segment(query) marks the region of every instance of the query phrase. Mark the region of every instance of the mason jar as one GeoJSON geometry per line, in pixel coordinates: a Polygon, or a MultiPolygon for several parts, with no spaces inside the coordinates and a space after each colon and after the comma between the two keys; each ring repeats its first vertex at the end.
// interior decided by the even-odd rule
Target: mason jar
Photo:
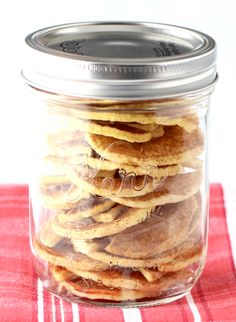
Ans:
{"type": "Polygon", "coordinates": [[[208,214],[207,128],[210,99],[216,79],[216,42],[204,33],[181,27],[154,23],[124,22],[89,22],[54,26],[34,32],[26,38],[26,62],[22,73],[29,95],[32,130],[30,134],[32,146],[30,194],[31,202],[30,220],[31,232],[31,246],[36,271],[44,286],[51,292],[69,301],[100,306],[140,307],[170,302],[187,294],[192,288],[200,276],[206,259],[208,214]]]}

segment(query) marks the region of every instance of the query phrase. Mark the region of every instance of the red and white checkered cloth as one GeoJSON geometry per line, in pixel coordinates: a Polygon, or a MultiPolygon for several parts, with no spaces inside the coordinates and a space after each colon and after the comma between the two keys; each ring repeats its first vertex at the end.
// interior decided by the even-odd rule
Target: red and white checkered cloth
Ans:
{"type": "Polygon", "coordinates": [[[79,322],[143,322],[149,322],[208,321],[236,321],[236,189],[231,190],[219,184],[211,185],[209,243],[208,254],[206,266],[203,274],[189,295],[173,303],[153,308],[133,309],[105,309],[80,307],[75,304],[70,304],[55,297],[44,290],[41,283],[35,274],[32,265],[32,257],[30,253],[28,231],[28,191],[27,186],[0,186],[0,310],[0,322],[79,322]]]}

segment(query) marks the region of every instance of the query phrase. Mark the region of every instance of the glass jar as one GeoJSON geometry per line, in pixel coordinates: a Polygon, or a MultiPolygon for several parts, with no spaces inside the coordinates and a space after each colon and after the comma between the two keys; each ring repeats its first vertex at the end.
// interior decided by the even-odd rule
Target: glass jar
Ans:
{"type": "Polygon", "coordinates": [[[27,62],[23,70],[23,77],[31,95],[34,152],[32,156],[32,171],[30,187],[31,203],[31,246],[37,273],[47,289],[69,301],[102,306],[148,306],[170,302],[187,294],[195,284],[203,270],[207,248],[208,200],[207,154],[207,121],[210,98],[217,76],[215,63],[216,51],[214,40],[205,34],[185,28],[161,24],[122,22],[101,22],[97,23],[81,23],[47,28],[33,33],[26,38],[28,55],[27,62]]]}

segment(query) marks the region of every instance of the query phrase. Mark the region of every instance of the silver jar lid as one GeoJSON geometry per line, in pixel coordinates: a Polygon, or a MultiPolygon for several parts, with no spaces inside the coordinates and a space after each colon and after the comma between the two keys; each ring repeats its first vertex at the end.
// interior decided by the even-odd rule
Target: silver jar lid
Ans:
{"type": "Polygon", "coordinates": [[[214,83],[216,76],[216,45],[214,40],[206,34],[190,29],[164,24],[136,22],[89,22],[87,23],[78,23],[55,26],[43,29],[30,34],[26,39],[27,46],[26,57],[26,63],[23,69],[23,76],[26,82],[32,86],[51,92],[84,97],[119,99],[142,99],[173,96],[200,90],[214,83]]]}

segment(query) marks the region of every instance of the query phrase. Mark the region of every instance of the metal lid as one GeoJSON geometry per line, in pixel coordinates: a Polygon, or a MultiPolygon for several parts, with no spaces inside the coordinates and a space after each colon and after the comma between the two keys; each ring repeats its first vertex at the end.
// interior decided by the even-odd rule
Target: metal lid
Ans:
{"type": "Polygon", "coordinates": [[[28,84],[48,91],[70,95],[101,98],[126,99],[150,98],[171,96],[199,90],[213,83],[216,78],[216,45],[214,40],[206,34],[193,30],[176,26],[152,23],[134,22],[90,22],[86,23],[78,23],[56,26],[43,29],[30,34],[26,39],[27,47],[26,63],[23,70],[23,76],[28,84]]]}

